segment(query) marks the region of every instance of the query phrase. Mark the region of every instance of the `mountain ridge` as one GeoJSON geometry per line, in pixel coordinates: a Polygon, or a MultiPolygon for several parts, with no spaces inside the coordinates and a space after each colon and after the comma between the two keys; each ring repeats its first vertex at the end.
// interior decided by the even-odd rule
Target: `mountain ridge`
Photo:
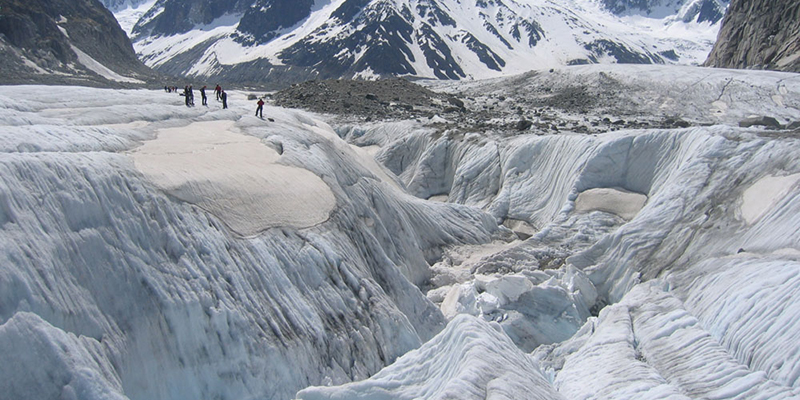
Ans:
{"type": "Polygon", "coordinates": [[[715,19],[694,9],[703,4],[725,7],[719,0],[666,0],[678,5],[669,20],[646,19],[649,27],[635,26],[642,21],[630,21],[611,13],[598,2],[571,0],[564,5],[541,1],[477,0],[468,2],[451,0],[305,0],[299,3],[286,0],[258,0],[251,4],[240,1],[222,4],[192,0],[158,0],[132,29],[132,39],[138,54],[148,66],[171,74],[236,81],[279,81],[286,83],[319,78],[371,78],[397,76],[444,79],[467,79],[501,76],[564,65],[596,63],[685,63],[702,62],[711,46],[710,39],[674,38],[662,33],[642,35],[640,31],[669,29],[668,25],[687,24],[713,30],[715,19]]]}

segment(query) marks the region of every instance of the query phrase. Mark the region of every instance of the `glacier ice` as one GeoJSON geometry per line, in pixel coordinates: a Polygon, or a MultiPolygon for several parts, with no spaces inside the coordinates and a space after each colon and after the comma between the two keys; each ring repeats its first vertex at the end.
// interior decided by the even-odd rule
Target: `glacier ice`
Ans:
{"type": "MultiPolygon", "coordinates": [[[[800,144],[794,136],[737,128],[737,120],[750,114],[775,115],[788,120],[798,119],[797,105],[800,83],[796,75],[665,67],[593,66],[514,78],[459,84],[437,82],[434,86],[475,96],[471,107],[480,108],[481,92],[522,94],[528,85],[562,85],[612,78],[631,88],[620,95],[617,111],[629,115],[680,115],[705,125],[680,129],[627,130],[600,135],[516,136],[431,135],[428,126],[407,122],[373,126],[358,133],[341,131],[351,141],[382,146],[376,157],[401,178],[412,193],[421,198],[444,192],[451,201],[485,208],[500,222],[513,219],[538,228],[526,241],[515,242],[473,258],[460,257],[457,249],[446,250],[442,261],[432,267],[442,286],[428,293],[454,325],[463,313],[496,323],[523,352],[532,350],[540,371],[564,398],[600,399],[713,398],[798,398],[797,351],[796,302],[800,188],[797,184],[800,144]],[[635,208],[622,219],[616,199],[624,193],[638,194],[635,208]],[[598,204],[584,209],[577,204],[580,195],[601,190],[612,196],[592,196],[598,204]],[[529,281],[496,290],[504,281],[521,277],[529,281]],[[485,183],[480,189],[472,188],[477,170],[485,183]],[[763,273],[774,274],[769,280],[757,277],[763,273]],[[484,161],[476,154],[495,154],[484,161]]],[[[395,394],[418,384],[392,365],[369,380],[332,389],[313,388],[299,393],[310,398],[339,398],[342,394],[366,398],[385,389],[387,382],[396,382],[395,394]]],[[[547,387],[517,392],[512,398],[526,398],[551,390],[547,387]]],[[[413,351],[395,363],[402,365],[418,357],[413,351]]],[[[452,384],[438,379],[431,386],[452,384]]],[[[483,398],[465,394],[459,398],[483,398]]]]}
{"type": "MultiPolygon", "coordinates": [[[[80,398],[288,398],[301,388],[319,382],[343,383],[367,377],[432,336],[443,328],[443,317],[418,288],[429,274],[427,260],[444,244],[485,242],[505,234],[486,213],[466,206],[428,203],[399,192],[394,183],[381,181],[327,125],[301,113],[270,108],[275,124],[248,117],[250,109],[243,93],[231,93],[230,110],[185,108],[176,95],[161,92],[58,88],[59,96],[51,97],[52,87],[0,87],[0,119],[3,123],[0,188],[0,247],[0,341],[20,354],[48,356],[42,363],[0,363],[0,391],[13,398],[55,398],[54,393],[73,392],[80,398]],[[246,238],[231,234],[224,217],[162,192],[155,183],[136,169],[132,151],[142,142],[149,143],[160,129],[189,129],[193,123],[231,121],[267,150],[282,143],[281,166],[308,170],[324,181],[336,199],[336,208],[323,224],[301,228],[286,224],[246,238]],[[36,374],[28,370],[38,364],[42,371],[36,374]]],[[[189,184],[188,192],[200,198],[206,193],[189,184]]],[[[203,182],[216,190],[226,182],[203,182]]]]}
{"type": "Polygon", "coordinates": [[[117,399],[254,398],[588,398],[800,398],[800,354],[797,328],[800,260],[800,141],[791,133],[737,127],[738,119],[754,113],[799,120],[800,79],[790,74],[666,67],[591,66],[492,81],[431,84],[443,90],[464,90],[470,107],[482,100],[470,91],[522,93],[530,85],[598,82],[610,77],[623,83],[618,112],[646,115],[677,114],[698,123],[689,128],[624,130],[598,135],[568,134],[555,135],[440,132],[421,121],[382,122],[332,129],[329,118],[295,110],[265,107],[273,123],[252,116],[245,92],[230,92],[230,109],[184,107],[179,97],[161,91],[29,86],[0,88],[0,352],[16,362],[0,362],[0,392],[11,398],[117,399]],[[242,198],[275,194],[274,171],[291,171],[292,182],[326,193],[302,203],[289,196],[263,207],[242,198]],[[277,214],[293,205],[316,208],[324,217],[289,216],[275,223],[277,214]],[[156,155],[149,150],[172,134],[177,146],[156,155]],[[151,171],[136,158],[148,154],[162,157],[151,171]],[[619,209],[619,198],[627,198],[636,207],[619,209]],[[172,187],[159,179],[181,178],[172,187]],[[235,155],[251,154],[253,165],[235,155]]]}

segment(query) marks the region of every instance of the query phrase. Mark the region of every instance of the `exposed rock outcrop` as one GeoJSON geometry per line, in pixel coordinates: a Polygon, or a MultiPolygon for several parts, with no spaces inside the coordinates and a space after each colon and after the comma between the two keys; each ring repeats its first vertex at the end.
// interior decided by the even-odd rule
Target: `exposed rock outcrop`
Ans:
{"type": "Polygon", "coordinates": [[[138,60],[130,42],[112,14],[97,0],[0,0],[0,81],[7,83],[37,82],[42,83],[74,82],[73,78],[79,78],[81,83],[90,83],[85,80],[101,83],[111,81],[124,84],[138,83],[156,75],[138,60]]]}
{"type": "Polygon", "coordinates": [[[726,15],[716,44],[705,64],[713,67],[779,70],[783,71],[800,72],[800,0],[732,0],[726,15]]]}

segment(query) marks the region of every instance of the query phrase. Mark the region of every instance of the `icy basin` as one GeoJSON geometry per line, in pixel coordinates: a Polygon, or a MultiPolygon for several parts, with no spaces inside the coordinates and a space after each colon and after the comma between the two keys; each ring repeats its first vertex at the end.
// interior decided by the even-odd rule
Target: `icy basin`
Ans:
{"type": "Polygon", "coordinates": [[[647,196],[640,194],[614,188],[596,188],[587,190],[579,194],[575,202],[575,208],[577,212],[605,211],[617,215],[628,221],[634,218],[643,207],[647,200],[647,196]]]}

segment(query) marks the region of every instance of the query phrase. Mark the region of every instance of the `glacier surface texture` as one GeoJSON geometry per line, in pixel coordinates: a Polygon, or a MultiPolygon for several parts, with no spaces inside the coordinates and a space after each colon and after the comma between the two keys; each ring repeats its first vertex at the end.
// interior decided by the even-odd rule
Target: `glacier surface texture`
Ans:
{"type": "Polygon", "coordinates": [[[462,83],[429,83],[434,89],[462,94],[467,108],[510,108],[537,86],[597,85],[610,79],[622,84],[616,107],[559,117],[681,116],[690,127],[626,129],[600,134],[475,131],[469,126],[439,131],[447,115],[425,120],[355,123],[297,110],[264,107],[271,121],[256,118],[246,92],[230,91],[227,111],[212,100],[209,107],[186,108],[178,95],[161,91],[32,86],[0,86],[0,397],[12,399],[666,399],[800,398],[800,153],[797,131],[738,127],[738,121],[753,114],[773,116],[783,123],[800,120],[800,78],[793,74],[680,67],[607,65],[570,67],[508,78],[462,83]]]}

